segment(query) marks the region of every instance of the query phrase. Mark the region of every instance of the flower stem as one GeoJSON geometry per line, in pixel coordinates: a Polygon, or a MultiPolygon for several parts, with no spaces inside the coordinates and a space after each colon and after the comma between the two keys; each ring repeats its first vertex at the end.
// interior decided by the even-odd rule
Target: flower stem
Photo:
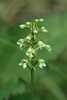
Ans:
{"type": "Polygon", "coordinates": [[[34,100],[34,70],[32,68],[31,73],[31,100],[34,100]]]}

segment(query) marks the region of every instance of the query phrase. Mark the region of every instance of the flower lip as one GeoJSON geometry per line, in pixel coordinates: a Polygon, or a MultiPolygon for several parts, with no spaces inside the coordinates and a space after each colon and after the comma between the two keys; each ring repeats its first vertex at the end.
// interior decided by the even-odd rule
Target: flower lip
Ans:
{"type": "Polygon", "coordinates": [[[50,53],[51,49],[50,45],[45,45],[45,47],[50,53]]]}
{"type": "Polygon", "coordinates": [[[38,62],[39,62],[39,66],[40,68],[45,67],[46,67],[45,61],[43,59],[39,59],[38,62]]]}
{"type": "Polygon", "coordinates": [[[27,61],[28,63],[27,59],[22,59],[21,63],[19,63],[20,66],[24,66],[22,67],[25,68],[27,67],[27,61]]]}

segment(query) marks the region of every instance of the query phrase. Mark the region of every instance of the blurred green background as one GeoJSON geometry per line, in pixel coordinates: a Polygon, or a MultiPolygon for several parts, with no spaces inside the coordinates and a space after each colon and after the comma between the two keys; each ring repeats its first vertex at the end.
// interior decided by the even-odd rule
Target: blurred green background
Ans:
{"type": "Polygon", "coordinates": [[[25,57],[24,52],[20,50],[19,49],[16,43],[17,42],[19,38],[23,38],[28,35],[28,31],[27,29],[22,31],[19,27],[19,26],[21,23],[25,23],[27,21],[32,21],[36,18],[44,18],[45,20],[45,21],[42,25],[46,26],[46,29],[49,31],[48,34],[43,35],[39,34],[38,37],[44,42],[51,45],[52,49],[51,53],[50,54],[44,49],[39,52],[39,57],[44,58],[46,61],[47,66],[46,69],[42,69],[42,70],[38,67],[36,71],[35,72],[35,89],[34,100],[67,100],[67,96],[66,98],[67,92],[67,0],[0,0],[0,100],[30,100],[30,72],[28,68],[23,70],[23,68],[18,66],[18,64],[21,60],[21,59],[25,57]]]}

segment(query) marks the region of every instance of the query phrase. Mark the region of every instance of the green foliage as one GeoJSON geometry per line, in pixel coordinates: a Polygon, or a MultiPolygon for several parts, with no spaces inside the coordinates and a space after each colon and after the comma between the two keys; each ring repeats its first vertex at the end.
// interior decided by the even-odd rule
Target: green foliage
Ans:
{"type": "MultiPolygon", "coordinates": [[[[46,43],[48,43],[51,45],[52,49],[52,51],[50,55],[45,49],[45,53],[43,48],[42,53],[40,51],[38,54],[40,58],[41,56],[45,59],[46,57],[47,64],[47,68],[42,70],[38,68],[38,70],[36,70],[35,75],[35,100],[44,100],[41,98],[44,98],[46,100],[66,100],[66,96],[65,96],[67,91],[66,90],[67,87],[65,83],[67,83],[67,79],[66,75],[67,71],[66,65],[67,67],[67,48],[64,52],[64,48],[66,48],[67,44],[67,13],[60,13],[62,14],[57,14],[46,16],[43,18],[47,20],[44,23],[46,27],[49,31],[49,32],[46,37],[46,34],[45,36],[40,34],[38,37],[46,43]]],[[[20,30],[18,26],[19,25],[12,26],[14,27],[9,27],[9,28],[5,26],[1,25],[0,32],[0,100],[1,100],[6,97],[7,97],[11,94],[13,94],[15,95],[19,93],[21,95],[12,97],[11,95],[10,100],[21,100],[22,97],[24,99],[22,100],[26,100],[29,98],[29,100],[30,100],[30,95],[28,98],[28,94],[27,93],[25,94],[26,89],[29,89],[30,87],[30,72],[28,68],[24,70],[23,69],[23,68],[18,66],[18,64],[23,57],[24,59],[24,52],[20,51],[19,50],[16,44],[17,40],[22,37],[23,39],[26,35],[27,32],[27,35],[29,30],[21,31],[20,30]],[[21,82],[20,80],[21,77],[21,82]]],[[[36,68],[37,69],[37,65],[36,68]]]]}

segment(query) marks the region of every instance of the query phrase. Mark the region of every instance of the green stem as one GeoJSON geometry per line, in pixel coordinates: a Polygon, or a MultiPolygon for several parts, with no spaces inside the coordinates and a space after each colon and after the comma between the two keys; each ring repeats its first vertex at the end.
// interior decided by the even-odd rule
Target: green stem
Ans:
{"type": "Polygon", "coordinates": [[[34,70],[32,68],[31,73],[31,100],[34,100],[34,70]]]}

